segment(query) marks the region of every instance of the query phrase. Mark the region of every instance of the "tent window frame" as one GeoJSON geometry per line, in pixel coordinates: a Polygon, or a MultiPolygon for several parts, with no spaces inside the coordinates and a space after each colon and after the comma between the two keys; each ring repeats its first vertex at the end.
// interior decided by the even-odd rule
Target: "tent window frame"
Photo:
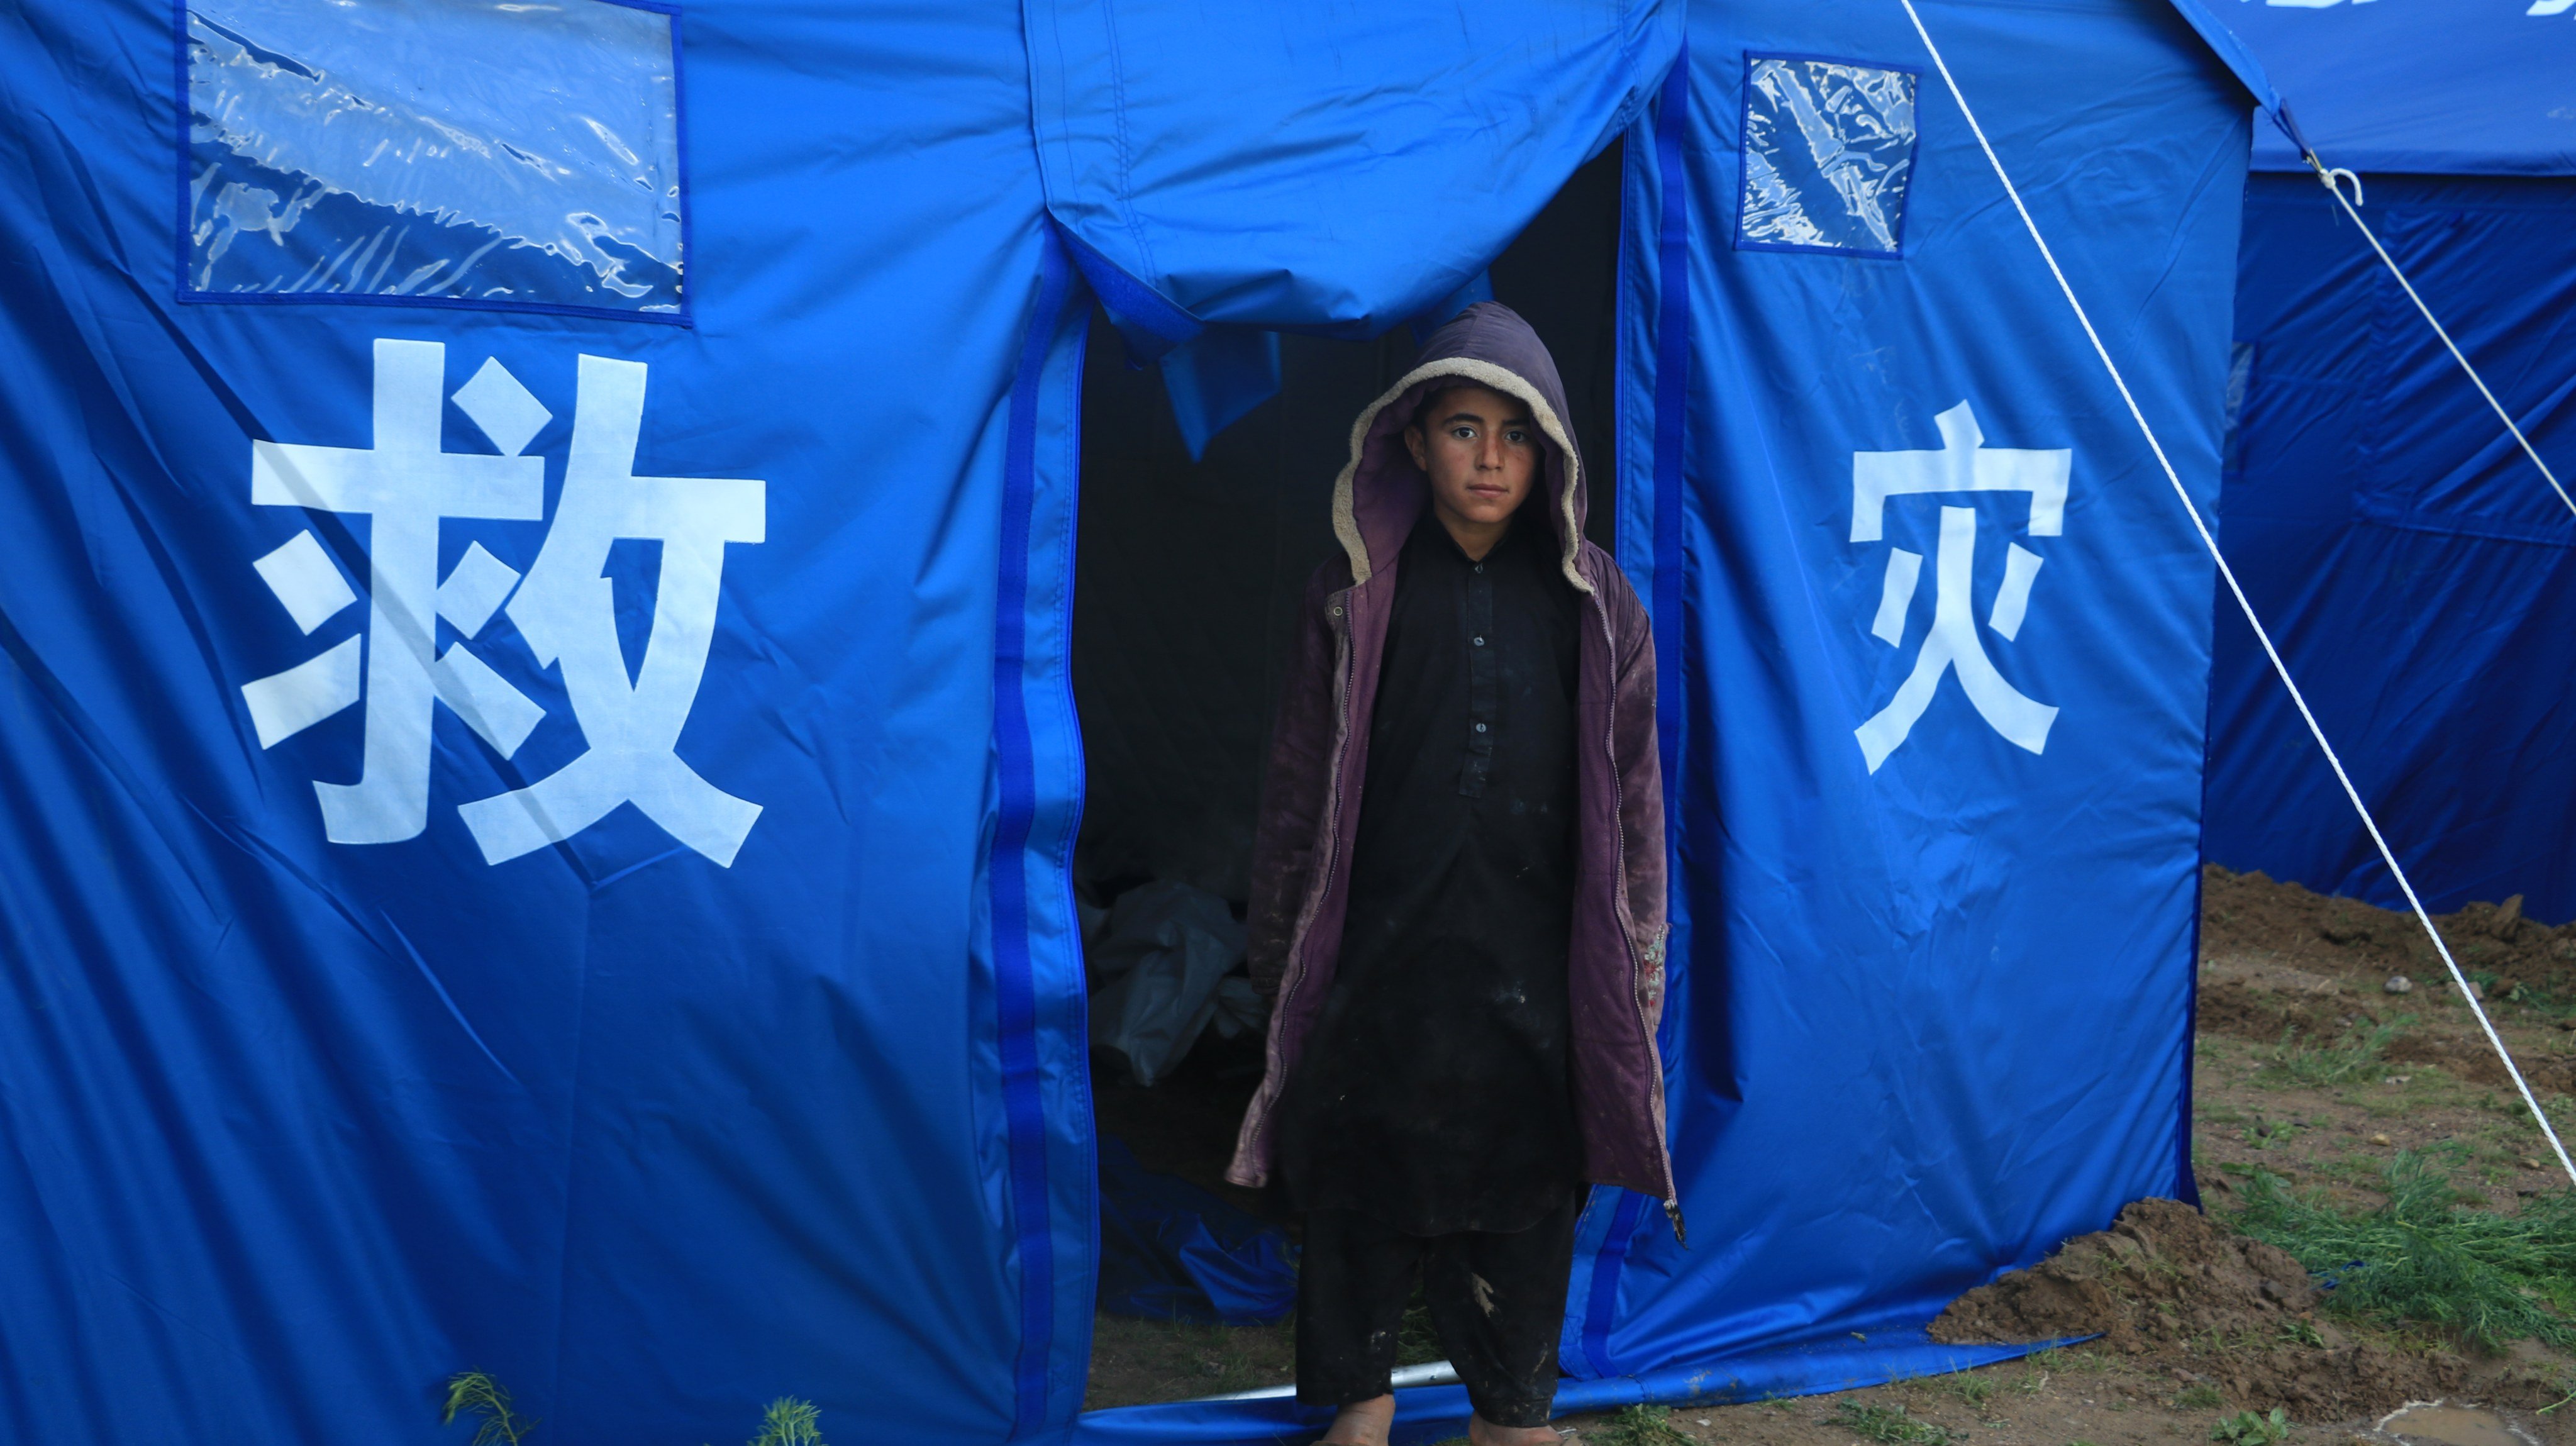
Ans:
{"type": "Polygon", "coordinates": [[[1904,178],[1891,228],[1893,244],[1887,248],[1790,242],[1759,239],[1748,235],[1746,227],[1755,87],[1754,68],[1763,61],[1837,65],[1908,76],[1914,91],[1918,118],[1923,72],[1920,66],[1840,55],[1746,50],[1743,54],[1737,137],[1737,179],[1731,242],[1735,250],[1825,255],[1849,260],[1902,261],[1907,255],[1906,224],[1921,145],[1920,121],[1905,146],[1904,178]]]}
{"type": "Polygon", "coordinates": [[[396,295],[366,292],[262,292],[202,290],[192,284],[191,274],[196,255],[193,233],[200,205],[197,191],[189,29],[193,7],[190,0],[171,0],[173,59],[175,211],[172,236],[175,263],[172,296],[187,305],[360,305],[571,316],[694,328],[696,250],[694,237],[683,9],[677,0],[589,0],[597,4],[657,15],[665,21],[670,53],[672,158],[680,265],[676,308],[660,310],[502,297],[396,295]]]}

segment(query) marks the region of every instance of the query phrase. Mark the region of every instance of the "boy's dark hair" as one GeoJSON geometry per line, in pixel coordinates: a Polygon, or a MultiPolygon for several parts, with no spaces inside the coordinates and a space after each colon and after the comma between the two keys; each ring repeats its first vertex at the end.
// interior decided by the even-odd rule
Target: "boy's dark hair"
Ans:
{"type": "MultiPolygon", "coordinates": [[[[1443,398],[1453,392],[1486,385],[1467,377],[1453,375],[1438,381],[1417,406],[1408,424],[1409,428],[1429,432],[1431,422],[1443,398]]],[[[1513,405],[1526,409],[1527,404],[1518,397],[1504,394],[1513,405]]]]}
{"type": "Polygon", "coordinates": [[[1408,424],[1409,429],[1421,430],[1427,434],[1435,411],[1443,397],[1465,385],[1461,379],[1451,378],[1438,384],[1423,396],[1408,424]]]}

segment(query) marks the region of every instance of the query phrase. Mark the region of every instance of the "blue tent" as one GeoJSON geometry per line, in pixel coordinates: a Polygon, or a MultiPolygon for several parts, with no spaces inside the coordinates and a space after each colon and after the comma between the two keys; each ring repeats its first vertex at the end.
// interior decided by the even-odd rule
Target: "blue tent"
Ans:
{"type": "MultiPolygon", "coordinates": [[[[2240,264],[2222,541],[2252,600],[2429,908],[2521,895],[2535,918],[2576,919],[2575,686],[2564,640],[2576,631],[2576,516],[2518,446],[2352,223],[2283,140],[2257,135],[2240,264]]],[[[2563,483],[2576,476],[2576,33],[2569,5],[2516,2],[2472,5],[2216,6],[2265,63],[2324,162],[2362,176],[2362,215],[2563,483]]],[[[2233,604],[2221,597],[2212,687],[2207,854],[2214,861],[2397,907],[2403,900],[2233,604]]]]}
{"type": "MultiPolygon", "coordinates": [[[[1082,1413],[1096,1242],[1082,963],[1068,869],[1086,774],[1068,679],[1083,365],[1095,298],[1139,358],[1257,394],[1271,331],[1371,337],[1458,298],[1587,157],[1621,143],[1614,409],[1617,552],[1657,617],[1678,929],[1665,1041],[1688,1249],[1638,1197],[1600,1190],[1586,1213],[1564,1344],[1568,1405],[1822,1389],[1990,1359],[1921,1335],[1942,1302],[2152,1194],[2191,1195],[2186,1126],[2210,567],[1929,52],[1930,35],[2196,498],[2216,497],[2252,67],[2203,13],[2129,0],[1891,4],[1511,5],[1425,16],[1148,1],[933,7],[396,0],[36,0],[0,14],[0,611],[1,1428],[14,1440],[437,1442],[440,1382],[487,1369],[564,1445],[728,1440],[773,1395],[816,1400],[831,1432],[941,1442],[1281,1439],[1303,1418],[1280,1402],[1082,1413]]],[[[1412,1432],[1458,1418],[1452,1388],[1408,1400],[1412,1432]]]]}

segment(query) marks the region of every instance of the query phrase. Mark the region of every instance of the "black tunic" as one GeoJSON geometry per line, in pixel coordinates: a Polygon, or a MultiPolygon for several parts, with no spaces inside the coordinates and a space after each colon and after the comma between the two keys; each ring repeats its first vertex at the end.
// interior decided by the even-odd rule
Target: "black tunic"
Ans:
{"type": "Polygon", "coordinates": [[[1525,512],[1481,564],[1467,558],[1437,519],[1426,512],[1403,550],[1374,710],[1340,966],[1298,1070],[1282,1097],[1277,1139],[1281,1174],[1296,1207],[1361,1210],[1413,1235],[1524,1230],[1559,1207],[1581,1167],[1568,1074],[1568,958],[1575,869],[1575,716],[1580,598],[1562,572],[1545,517],[1525,512]]]}

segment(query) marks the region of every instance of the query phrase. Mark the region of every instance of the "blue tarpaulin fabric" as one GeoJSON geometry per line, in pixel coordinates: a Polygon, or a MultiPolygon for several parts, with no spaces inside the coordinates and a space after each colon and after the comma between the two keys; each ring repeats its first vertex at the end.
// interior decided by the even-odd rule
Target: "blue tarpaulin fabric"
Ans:
{"type": "MultiPolygon", "coordinates": [[[[2277,86],[2304,139],[2328,165],[2370,173],[2557,175],[2576,171],[2576,6],[2540,0],[2191,0],[2238,37],[2277,86]]],[[[2265,125],[2256,131],[2253,163],[2258,170],[2308,170],[2290,138],[2265,125]]]]}
{"type": "MultiPolygon", "coordinates": [[[[1656,234],[1630,225],[1629,370],[1618,555],[1658,607],[1658,641],[1678,663],[1661,721],[1678,762],[1672,1074],[1673,1137],[1689,1250],[1645,1210],[1597,1197],[1586,1218],[1562,1356],[1580,1375],[1612,1377],[1863,1332],[1895,1370],[1923,1347],[1904,1338],[1956,1294],[2153,1194],[2191,1196],[2184,1139],[2211,565],[1902,12],[1729,3],[1695,7],[1678,171],[1690,233],[1685,277],[1658,277],[1656,234]],[[1687,441],[1677,474],[1659,468],[1654,440],[1659,284],[1688,285],[1687,441]],[[1865,152],[1885,227],[1802,223],[1833,200],[1793,178],[1865,152]],[[1835,134],[1771,119],[1833,116],[1835,134]]],[[[2214,499],[2246,118],[2241,93],[2172,14],[2106,4],[1918,7],[2195,497],[2214,499]]],[[[1652,146],[1631,142],[1632,216],[1672,200],[1652,146]]]]}
{"type": "Polygon", "coordinates": [[[1209,440],[1277,391],[1280,383],[1280,352],[1277,332],[1237,327],[1220,327],[1207,330],[1163,355],[1158,363],[1174,416],[1193,461],[1203,457],[1209,440]]]}
{"type": "MultiPolygon", "coordinates": [[[[2223,539],[2253,603],[2428,906],[2441,910],[2522,893],[2534,918],[2576,918],[2565,798],[2576,774],[2560,735],[2571,703],[2557,641],[2568,635],[2566,560],[2576,523],[2351,224],[2309,179],[2262,176],[2248,192],[2223,539]]],[[[2326,163],[2369,173],[2363,216],[2562,479],[2572,470],[2567,318],[2576,260],[2576,7],[2539,3],[2214,7],[2271,69],[2326,163]]],[[[2211,860],[2394,907],[2404,900],[2231,602],[2221,601],[2213,679],[2207,851],[2211,860]]],[[[2257,169],[2299,169],[2286,147],[2257,131],[2257,169]]]]}
{"type": "MultiPolygon", "coordinates": [[[[438,1442],[440,1382],[467,1367],[493,1372],[556,1443],[740,1441],[779,1394],[904,1440],[1001,1441],[1020,1419],[1023,1318],[984,864],[993,826],[993,670],[1005,452],[1044,238],[1016,8],[691,5],[675,36],[685,138],[688,321],[508,309],[558,263],[565,294],[621,301],[599,252],[524,232],[458,181],[355,215],[301,299],[179,301],[183,206],[240,218],[231,246],[275,248],[363,180],[322,155],[284,182],[202,172],[180,22],[155,0],[48,1],[0,12],[0,505],[15,559],[0,575],[0,1231],[0,1435],[16,1441],[438,1442]],[[577,768],[637,800],[586,821],[597,792],[471,825],[463,809],[577,768]],[[464,232],[492,242],[461,307],[392,290],[464,232]],[[568,840],[486,859],[551,819],[568,840]]],[[[409,52],[404,98],[316,112],[382,130],[381,176],[431,122],[542,161],[551,155],[532,87],[439,110],[475,56],[435,27],[409,52]]],[[[1080,981],[1060,880],[1032,892],[1036,1016],[1020,1028],[1047,1118],[1083,1116],[1080,981]]],[[[1089,1151],[1066,1123],[1048,1181],[1064,1292],[1034,1416],[1078,1406],[1088,1319],[1089,1151]]],[[[299,28],[336,14],[552,19],[569,8],[278,4],[198,6],[266,58],[207,53],[253,84],[319,85],[299,28]]],[[[1072,348],[1038,344],[1027,451],[1068,479],[1072,348]]],[[[1069,544],[1045,512],[1032,594],[1062,587],[1069,544]]],[[[1070,807],[1048,798],[1025,834],[1039,855],[1067,846],[1070,807]]],[[[579,52],[532,28],[526,69],[571,71],[579,52]]],[[[1061,673],[1064,638],[1038,633],[1030,674],[1061,673]]]]}
{"type": "MultiPolygon", "coordinates": [[[[2576,695],[2564,640],[2576,633],[2576,516],[2557,498],[2362,239],[2312,179],[2260,176],[2249,190],[2237,302],[2238,408],[2227,471],[2222,539],[2255,607],[2427,905],[2439,911],[2521,893],[2532,918],[2576,919],[2576,833],[2563,800],[2576,793],[2576,751],[2565,737],[2576,695]]],[[[2576,476],[2576,178],[2381,177],[2371,180],[2365,217],[2562,480],[2576,476]]],[[[2207,852],[2212,861],[2399,908],[2403,900],[2248,629],[2222,601],[2213,678],[2207,852]]]]}
{"type": "Polygon", "coordinates": [[[2284,98],[2275,87],[2269,70],[2247,41],[2220,18],[2229,0],[2171,0],[2173,10],[2180,15],[2221,63],[2227,67],[2292,148],[2292,154],[2298,154],[2306,144],[2284,98]]]}
{"type": "Polygon", "coordinates": [[[1145,1318],[1239,1325],[1272,1323],[1285,1318],[1293,1307],[1296,1290],[1295,1251],[1283,1234],[1205,1190],[1178,1178],[1147,1171],[1121,1141],[1104,1135],[1099,1142],[1101,1238],[1099,1300],[1102,1311],[1145,1318]]]}
{"type": "MultiPolygon", "coordinates": [[[[1094,1185],[1078,933],[1067,876],[1083,766],[1066,674],[1082,352],[1094,293],[1129,339],[1169,350],[1214,325],[1374,335],[1467,286],[1585,156],[1628,134],[1621,557],[1657,604],[1668,658],[1682,936],[1670,1024],[1676,1152],[1697,1247],[1681,1253],[1631,1197],[1595,1200],[1569,1322],[1570,1405],[1706,1389],[1803,1390],[1992,1358],[1909,1335],[1944,1299],[2149,1193],[2177,1190],[2207,574],[1899,12],[1713,2],[1691,11],[1692,67],[1647,116],[1683,37],[1679,7],[1488,5],[1429,26],[1394,11],[1313,19],[1140,0],[1108,7],[482,6],[384,0],[45,0],[0,11],[0,514],[14,549],[0,580],[0,1238],[4,1431],[13,1439],[436,1442],[440,1382],[487,1369],[564,1445],[733,1439],[779,1394],[894,1439],[1003,1442],[1273,1418],[1262,1405],[1079,1418],[1093,1305],[1094,1185]],[[348,72],[400,54],[404,85],[362,96],[348,72]]],[[[2172,14],[2099,0],[1923,7],[2194,487],[2213,476],[2243,95],[2172,14]]]]}
{"type": "MultiPolygon", "coordinates": [[[[1370,338],[1423,312],[1479,275],[1583,160],[1600,151],[1635,117],[1668,67],[1681,33],[1681,6],[1634,3],[1475,6],[1444,13],[1435,27],[1404,8],[1335,11],[1329,22],[1296,7],[1204,6],[1189,0],[1121,0],[1107,5],[1035,0],[1028,6],[1037,151],[1050,211],[1095,256],[1177,309],[1176,326],[1234,323],[1370,338]]],[[[1103,285],[1103,299],[1125,328],[1118,295],[1103,285]]]]}
{"type": "MultiPolygon", "coordinates": [[[[1602,1379],[1563,1381],[1554,1402],[1558,1413],[1605,1412],[1643,1403],[1727,1404],[1867,1387],[1922,1374],[1965,1370],[2017,1357],[2064,1341],[2009,1345],[1939,1345],[1914,1330],[1865,1342],[1851,1340],[1749,1353],[1713,1366],[1682,1366],[1602,1379]]],[[[1295,1446],[1313,1440],[1332,1418],[1330,1409],[1302,1407],[1288,1397],[1250,1401],[1207,1401],[1086,1412],[1070,1437],[1075,1446],[1295,1446]]],[[[1466,1430],[1471,1407],[1461,1385],[1398,1389],[1392,1446],[1412,1446],[1456,1438],[1466,1430]]]]}

